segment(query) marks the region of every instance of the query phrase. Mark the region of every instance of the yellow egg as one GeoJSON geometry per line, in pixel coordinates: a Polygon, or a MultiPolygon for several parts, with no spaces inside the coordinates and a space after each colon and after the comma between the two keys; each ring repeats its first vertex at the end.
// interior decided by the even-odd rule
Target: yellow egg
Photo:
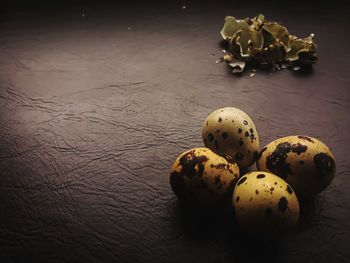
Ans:
{"type": "Polygon", "coordinates": [[[245,232],[255,235],[261,235],[269,237],[279,237],[285,235],[292,228],[296,225],[299,217],[299,204],[296,195],[291,187],[279,177],[273,174],[265,172],[250,172],[239,179],[234,189],[232,203],[234,208],[236,221],[245,232]]]}
{"type": "Polygon", "coordinates": [[[220,155],[225,156],[230,156],[234,162],[238,164],[241,169],[247,168],[255,162],[258,156],[259,146],[259,137],[255,126],[251,118],[246,113],[239,109],[232,107],[225,107],[212,112],[205,120],[202,127],[202,136],[204,145],[220,155]]]}
{"type": "Polygon", "coordinates": [[[299,195],[306,196],[318,193],[325,189],[332,181],[335,175],[335,161],[334,156],[328,147],[320,141],[311,137],[298,135],[300,136],[290,136],[278,139],[270,143],[260,151],[259,158],[257,162],[257,170],[270,172],[279,176],[292,186],[299,195]]]}
{"type": "Polygon", "coordinates": [[[225,159],[217,155],[207,148],[194,148],[183,153],[176,159],[171,168],[170,182],[173,192],[182,200],[205,207],[209,206],[216,205],[231,197],[233,188],[239,177],[239,168],[236,164],[230,163],[225,159]]]}

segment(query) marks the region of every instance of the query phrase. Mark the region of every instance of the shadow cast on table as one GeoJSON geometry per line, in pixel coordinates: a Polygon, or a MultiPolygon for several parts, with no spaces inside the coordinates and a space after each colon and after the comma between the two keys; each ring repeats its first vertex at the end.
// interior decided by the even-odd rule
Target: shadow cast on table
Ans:
{"type": "Polygon", "coordinates": [[[319,197],[314,197],[300,200],[300,217],[297,227],[287,236],[279,240],[270,240],[264,239],[254,236],[249,236],[241,232],[234,218],[234,213],[231,205],[227,205],[226,207],[208,211],[204,211],[200,209],[191,207],[184,204],[177,200],[174,207],[174,214],[175,216],[174,223],[185,235],[191,242],[198,243],[204,243],[210,240],[216,240],[219,238],[218,242],[225,244],[228,252],[220,258],[220,262],[232,262],[236,260],[239,262],[256,262],[260,261],[265,262],[280,262],[280,259],[283,258],[288,246],[288,242],[292,239],[297,238],[298,234],[313,227],[320,208],[319,197]]]}
{"type": "Polygon", "coordinates": [[[175,214],[176,216],[175,223],[190,241],[196,243],[205,243],[212,239],[214,243],[218,242],[226,247],[226,253],[218,257],[219,262],[246,262],[255,262],[259,261],[278,262],[278,258],[281,258],[284,250],[283,248],[284,244],[280,242],[272,240],[265,240],[252,236],[247,236],[243,233],[240,230],[234,219],[233,210],[229,207],[213,210],[206,212],[188,207],[177,201],[175,205],[175,214]]]}
{"type": "Polygon", "coordinates": [[[303,231],[307,230],[315,225],[316,221],[319,216],[322,209],[320,200],[320,196],[317,195],[312,197],[306,198],[299,198],[300,212],[300,214],[298,224],[298,231],[302,232],[303,231]]]}

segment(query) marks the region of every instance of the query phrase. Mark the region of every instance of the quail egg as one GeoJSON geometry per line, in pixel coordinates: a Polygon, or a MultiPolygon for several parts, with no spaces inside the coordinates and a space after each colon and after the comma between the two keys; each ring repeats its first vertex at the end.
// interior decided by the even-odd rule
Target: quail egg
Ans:
{"type": "Polygon", "coordinates": [[[259,158],[257,162],[257,166],[258,170],[274,173],[283,179],[293,187],[298,195],[305,196],[316,194],[320,192],[330,185],[335,175],[335,161],[334,156],[330,149],[321,141],[311,137],[298,135],[300,136],[290,136],[278,139],[270,143],[260,151],[259,158]]]}
{"type": "Polygon", "coordinates": [[[214,205],[218,205],[221,201],[230,200],[233,188],[239,177],[239,169],[238,164],[230,163],[224,158],[216,154],[207,148],[194,148],[183,153],[178,157],[171,167],[170,182],[173,191],[181,200],[204,207],[209,207],[214,205]]]}
{"type": "Polygon", "coordinates": [[[202,136],[204,145],[212,150],[216,153],[223,156],[230,156],[234,162],[238,164],[241,169],[245,169],[254,163],[258,157],[259,143],[259,137],[255,126],[251,118],[243,111],[237,108],[231,107],[227,107],[216,110],[210,114],[205,120],[202,127],[202,136]]]}
{"type": "Polygon", "coordinates": [[[274,238],[284,236],[292,228],[296,225],[299,217],[299,205],[297,197],[292,188],[286,182],[276,175],[266,172],[250,172],[239,179],[234,189],[232,202],[234,209],[236,221],[246,233],[265,237],[265,236],[274,238]]]}

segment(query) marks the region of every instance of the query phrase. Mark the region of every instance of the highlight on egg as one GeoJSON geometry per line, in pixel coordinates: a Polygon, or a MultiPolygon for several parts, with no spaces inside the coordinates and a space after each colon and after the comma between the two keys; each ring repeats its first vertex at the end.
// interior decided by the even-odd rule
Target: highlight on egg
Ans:
{"type": "Polygon", "coordinates": [[[233,188],[239,177],[239,168],[237,164],[228,162],[225,158],[219,156],[207,148],[194,148],[179,155],[178,157],[171,167],[170,182],[173,192],[177,195],[179,199],[192,205],[197,205],[200,207],[204,207],[219,206],[231,198],[233,188]]]}
{"type": "Polygon", "coordinates": [[[285,235],[297,224],[299,216],[299,205],[297,197],[292,187],[279,177],[271,173],[255,171],[247,174],[241,177],[235,186],[232,199],[232,203],[234,210],[235,218],[241,229],[248,234],[270,238],[278,238],[285,235]]]}
{"type": "Polygon", "coordinates": [[[218,109],[208,115],[203,124],[202,129],[202,138],[205,146],[209,148],[216,153],[222,156],[229,156],[233,161],[239,165],[240,169],[244,169],[252,165],[256,160],[258,156],[259,146],[259,136],[255,125],[251,118],[243,111],[237,108],[231,107],[223,107],[225,108],[218,109]]]}
{"type": "Polygon", "coordinates": [[[303,196],[308,196],[319,193],[328,187],[334,178],[335,174],[335,158],[329,147],[319,140],[309,136],[296,135],[294,136],[289,136],[278,139],[268,144],[260,151],[257,166],[258,170],[274,173],[283,179],[294,188],[298,195],[303,196]]]}

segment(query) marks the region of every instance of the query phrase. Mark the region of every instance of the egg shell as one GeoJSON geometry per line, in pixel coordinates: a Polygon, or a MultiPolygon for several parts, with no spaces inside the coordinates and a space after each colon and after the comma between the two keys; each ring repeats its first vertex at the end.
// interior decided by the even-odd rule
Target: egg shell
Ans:
{"type": "Polygon", "coordinates": [[[299,196],[308,196],[319,193],[330,185],[335,175],[335,159],[333,154],[329,148],[324,143],[317,139],[308,136],[296,135],[294,136],[289,136],[275,140],[267,145],[260,151],[257,166],[258,170],[271,172],[279,176],[292,186],[299,196]]]}
{"type": "Polygon", "coordinates": [[[202,129],[202,138],[205,146],[209,148],[218,154],[224,156],[224,157],[229,156],[233,162],[237,163],[241,169],[245,169],[254,163],[258,157],[259,145],[259,136],[254,123],[250,117],[243,111],[237,108],[231,107],[226,107],[214,111],[208,115],[203,124],[202,129]]]}
{"type": "Polygon", "coordinates": [[[176,159],[171,168],[170,182],[173,192],[181,199],[187,202],[205,207],[210,206],[217,205],[225,199],[230,200],[233,188],[239,177],[239,169],[238,164],[230,163],[224,158],[216,154],[207,148],[194,148],[183,153],[176,159]]]}
{"type": "Polygon", "coordinates": [[[269,237],[279,237],[283,236],[296,225],[299,217],[299,205],[297,197],[292,188],[283,180],[279,177],[273,174],[265,172],[250,172],[239,179],[234,189],[232,202],[234,209],[236,221],[246,233],[259,236],[262,235],[269,237]]]}

